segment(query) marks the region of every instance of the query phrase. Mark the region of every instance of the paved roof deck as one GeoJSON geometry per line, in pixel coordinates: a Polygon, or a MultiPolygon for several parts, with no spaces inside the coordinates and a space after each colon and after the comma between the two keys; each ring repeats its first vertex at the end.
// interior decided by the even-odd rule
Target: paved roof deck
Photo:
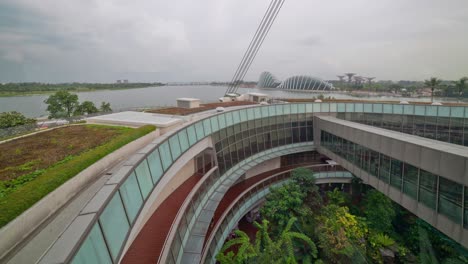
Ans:
{"type": "Polygon", "coordinates": [[[99,123],[127,124],[131,124],[139,126],[144,125],[154,125],[158,127],[167,127],[182,122],[182,119],[176,118],[170,116],[152,113],[139,112],[133,111],[125,111],[123,112],[115,113],[93,117],[87,118],[88,121],[99,123]]]}

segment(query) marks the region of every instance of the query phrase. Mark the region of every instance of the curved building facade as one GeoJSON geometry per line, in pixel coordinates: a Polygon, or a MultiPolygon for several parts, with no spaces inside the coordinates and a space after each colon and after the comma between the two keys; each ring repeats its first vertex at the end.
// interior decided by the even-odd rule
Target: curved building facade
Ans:
{"type": "Polygon", "coordinates": [[[293,76],[288,78],[282,82],[278,81],[270,72],[262,72],[256,87],[261,88],[275,88],[287,90],[308,91],[326,91],[334,89],[333,85],[330,83],[315,77],[303,75],[293,76]]]}
{"type": "Polygon", "coordinates": [[[331,90],[333,89],[333,85],[327,82],[320,79],[314,77],[301,75],[302,76],[296,76],[290,77],[281,83],[281,85],[277,88],[288,90],[292,90],[313,91],[322,91],[331,90]]]}
{"type": "MultiPolygon", "coordinates": [[[[116,167],[114,172],[43,255],[38,263],[215,263],[214,257],[237,220],[264,199],[269,187],[282,184],[288,180],[288,173],[295,165],[291,161],[300,160],[297,155],[313,156],[323,155],[336,161],[340,166],[329,167],[318,164],[305,164],[321,173],[317,180],[327,183],[348,183],[353,175],[361,179],[462,245],[468,246],[468,181],[468,115],[468,107],[454,106],[409,105],[374,103],[301,103],[249,106],[211,115],[189,123],[163,135],[116,167]]],[[[305,159],[314,162],[320,158],[305,159]]]]}
{"type": "Polygon", "coordinates": [[[276,78],[276,77],[269,72],[262,72],[259,78],[257,85],[258,88],[276,88],[280,83],[276,78]]]}

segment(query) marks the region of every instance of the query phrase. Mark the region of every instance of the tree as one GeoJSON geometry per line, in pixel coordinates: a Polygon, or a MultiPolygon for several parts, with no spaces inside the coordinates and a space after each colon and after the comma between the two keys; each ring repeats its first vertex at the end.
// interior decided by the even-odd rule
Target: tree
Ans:
{"type": "Polygon", "coordinates": [[[112,110],[110,104],[111,103],[102,102],[100,107],[100,111],[103,112],[112,112],[112,110]]]}
{"type": "Polygon", "coordinates": [[[22,114],[18,112],[14,111],[10,112],[6,112],[0,113],[0,129],[13,127],[25,125],[29,124],[33,124],[37,121],[35,119],[27,118],[22,114]]]}
{"type": "Polygon", "coordinates": [[[97,113],[99,111],[96,107],[93,102],[89,101],[85,101],[79,105],[76,109],[74,113],[74,115],[80,115],[97,113]]]}
{"type": "Polygon", "coordinates": [[[454,84],[457,89],[458,94],[457,95],[458,98],[462,97],[464,91],[466,87],[466,82],[468,79],[467,77],[463,77],[459,80],[454,82],[454,84]]]}
{"type": "Polygon", "coordinates": [[[429,80],[425,80],[425,85],[430,87],[431,89],[431,102],[433,102],[434,89],[441,84],[441,80],[435,77],[431,77],[429,80]]]}
{"type": "Polygon", "coordinates": [[[376,190],[370,190],[367,194],[364,200],[364,213],[366,217],[368,224],[369,228],[374,229],[379,233],[389,233],[393,228],[392,223],[395,218],[396,214],[394,207],[391,200],[388,197],[376,190]]]}
{"type": "Polygon", "coordinates": [[[314,175],[313,171],[305,168],[297,168],[292,171],[292,181],[296,183],[299,186],[301,190],[306,196],[304,200],[305,203],[314,213],[318,213],[321,209],[323,205],[323,201],[322,197],[319,192],[318,188],[316,184],[316,179],[314,175]]]}
{"type": "Polygon", "coordinates": [[[48,105],[46,110],[50,113],[48,118],[68,118],[72,116],[79,105],[78,96],[62,90],[63,91],[59,91],[52,95],[44,101],[48,105]]]}
{"type": "Polygon", "coordinates": [[[266,197],[266,201],[264,205],[261,209],[261,215],[271,222],[272,226],[272,232],[276,234],[279,230],[283,230],[290,219],[295,217],[300,219],[308,215],[308,210],[303,206],[303,201],[306,195],[301,189],[299,185],[294,182],[291,182],[280,187],[270,189],[270,193],[266,197]]]}

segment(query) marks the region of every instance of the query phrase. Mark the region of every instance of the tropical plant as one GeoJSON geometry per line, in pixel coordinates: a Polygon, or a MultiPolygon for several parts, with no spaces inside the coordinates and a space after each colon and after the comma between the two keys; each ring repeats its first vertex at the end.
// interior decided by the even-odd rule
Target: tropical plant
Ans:
{"type": "Polygon", "coordinates": [[[329,205],[330,204],[336,204],[334,205],[342,206],[348,203],[348,198],[345,193],[340,190],[337,188],[330,192],[327,192],[327,197],[329,205]]]}
{"type": "Polygon", "coordinates": [[[291,182],[280,187],[270,189],[270,193],[266,197],[266,201],[261,209],[261,215],[271,223],[271,230],[273,234],[279,234],[286,226],[289,220],[293,217],[302,219],[308,215],[308,210],[303,201],[307,195],[302,191],[300,186],[294,182],[291,182]]]}
{"type": "Polygon", "coordinates": [[[371,245],[372,246],[377,248],[386,247],[394,246],[395,242],[392,238],[385,234],[381,233],[378,233],[373,235],[369,237],[369,242],[371,245]]]}
{"type": "Polygon", "coordinates": [[[468,79],[468,77],[463,77],[459,79],[460,80],[454,82],[454,84],[457,89],[457,97],[460,98],[461,98],[466,87],[466,82],[468,79]]]}
{"type": "Polygon", "coordinates": [[[102,102],[100,107],[100,111],[103,112],[112,112],[112,110],[109,102],[102,102]]]}
{"type": "Polygon", "coordinates": [[[442,80],[439,79],[435,77],[431,77],[429,80],[425,80],[425,85],[431,88],[431,102],[433,102],[433,97],[435,88],[439,86],[442,81],[442,80]]]}
{"type": "Polygon", "coordinates": [[[255,244],[252,244],[249,237],[245,232],[238,230],[235,231],[237,237],[225,243],[221,250],[215,258],[222,264],[241,263],[258,263],[262,264],[279,263],[297,263],[297,258],[294,243],[300,241],[309,247],[308,255],[315,259],[317,256],[317,249],[315,243],[305,234],[291,231],[292,226],[297,219],[293,217],[288,222],[284,230],[282,230],[278,238],[274,240],[270,237],[269,231],[269,222],[263,219],[262,224],[255,222],[254,224],[258,229],[256,236],[255,244]],[[238,247],[237,253],[232,252],[230,248],[234,246],[238,247]]]}

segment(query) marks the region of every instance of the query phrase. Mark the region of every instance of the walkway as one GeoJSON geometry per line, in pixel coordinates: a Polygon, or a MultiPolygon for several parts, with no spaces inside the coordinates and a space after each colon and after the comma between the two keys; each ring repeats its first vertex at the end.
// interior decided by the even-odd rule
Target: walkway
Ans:
{"type": "Polygon", "coordinates": [[[124,264],[137,263],[141,264],[148,263],[152,264],[157,262],[161,253],[167,236],[175,218],[179,210],[189,193],[202,177],[202,174],[196,173],[188,179],[169,196],[162,203],[156,210],[139,233],[125,254],[121,262],[124,264]]]}

